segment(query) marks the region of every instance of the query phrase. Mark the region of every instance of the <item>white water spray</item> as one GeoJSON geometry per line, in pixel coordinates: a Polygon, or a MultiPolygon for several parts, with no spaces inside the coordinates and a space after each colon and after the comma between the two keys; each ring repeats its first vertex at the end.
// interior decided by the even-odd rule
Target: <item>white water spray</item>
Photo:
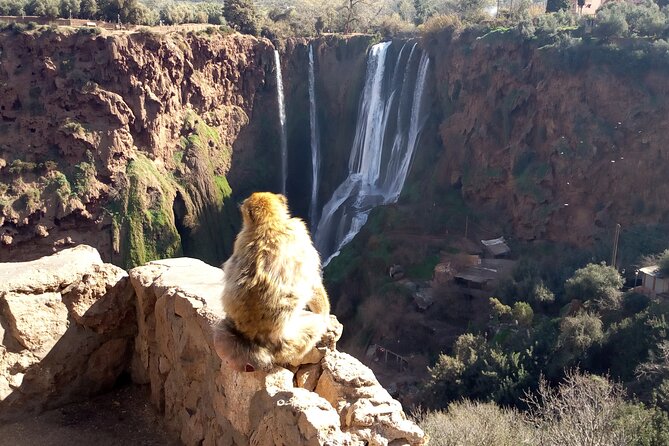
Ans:
{"type": "Polygon", "coordinates": [[[372,46],[368,56],[366,79],[358,113],[358,123],[349,161],[349,174],[335,191],[331,199],[324,205],[314,238],[318,249],[325,259],[324,266],[337,255],[342,247],[351,241],[366,222],[371,210],[378,205],[393,203],[398,199],[407,176],[425,119],[422,113],[423,92],[429,64],[427,53],[422,52],[417,68],[415,63],[418,47],[413,44],[400,82],[399,69],[404,48],[399,52],[393,75],[386,79],[386,59],[391,43],[385,42],[372,46]],[[395,126],[392,143],[385,144],[386,134],[394,131],[389,127],[389,123],[395,126]],[[396,119],[389,119],[396,105],[396,119]]]}
{"type": "Polygon", "coordinates": [[[320,159],[320,147],[319,132],[316,111],[315,80],[313,46],[309,44],[309,72],[308,76],[309,90],[310,118],[310,135],[312,162],[312,183],[310,209],[309,213],[312,231],[317,228],[318,218],[318,195],[320,159]]]}
{"type": "Polygon", "coordinates": [[[279,51],[274,49],[277,90],[279,119],[281,128],[280,140],[281,154],[281,190],[284,195],[286,192],[288,162],[286,125],[286,116],[283,85],[279,51]]]}

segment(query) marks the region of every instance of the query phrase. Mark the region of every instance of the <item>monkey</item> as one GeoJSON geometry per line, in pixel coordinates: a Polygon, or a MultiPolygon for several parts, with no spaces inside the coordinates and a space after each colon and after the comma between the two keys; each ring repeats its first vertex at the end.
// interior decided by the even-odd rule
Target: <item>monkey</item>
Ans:
{"type": "Polygon", "coordinates": [[[256,192],[241,203],[242,227],[235,240],[232,254],[222,267],[224,272],[222,301],[225,317],[218,325],[215,335],[215,347],[219,356],[237,371],[269,370],[276,365],[294,364],[302,358],[321,340],[327,329],[329,321],[330,305],[321,277],[321,261],[305,224],[301,219],[290,216],[286,196],[267,192],[256,192]]]}

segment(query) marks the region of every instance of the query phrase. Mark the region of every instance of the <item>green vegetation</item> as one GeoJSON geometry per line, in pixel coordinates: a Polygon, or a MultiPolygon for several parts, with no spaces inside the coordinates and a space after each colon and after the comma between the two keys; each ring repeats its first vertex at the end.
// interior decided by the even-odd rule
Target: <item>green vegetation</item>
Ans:
{"type": "Polygon", "coordinates": [[[176,193],[177,185],[157,170],[153,162],[141,154],[136,154],[136,158],[128,164],[126,172],[128,180],[128,186],[120,191],[108,210],[113,218],[116,237],[114,243],[123,255],[121,262],[124,267],[131,268],[159,258],[173,257],[181,252],[181,241],[174,225],[171,197],[176,193]]]}
{"type": "Polygon", "coordinates": [[[252,0],[226,0],[223,11],[223,15],[229,26],[242,33],[255,35],[259,35],[259,26],[257,14],[252,0]]]}
{"type": "Polygon", "coordinates": [[[620,302],[620,294],[619,290],[623,284],[623,279],[615,268],[601,264],[590,264],[585,267],[578,270],[574,273],[573,277],[566,281],[565,288],[567,297],[571,299],[577,299],[584,301],[592,300],[597,307],[601,309],[618,309],[620,302]]]}

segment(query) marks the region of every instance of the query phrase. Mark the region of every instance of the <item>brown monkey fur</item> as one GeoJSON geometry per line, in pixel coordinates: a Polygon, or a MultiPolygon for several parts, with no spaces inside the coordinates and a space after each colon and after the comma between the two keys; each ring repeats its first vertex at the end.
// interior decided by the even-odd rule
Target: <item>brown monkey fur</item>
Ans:
{"type": "Polygon", "coordinates": [[[215,344],[218,354],[237,370],[268,370],[277,364],[288,364],[299,360],[320,341],[328,326],[330,307],[329,301],[321,279],[321,267],[319,255],[313,245],[305,224],[301,219],[290,217],[285,196],[266,192],[259,192],[253,194],[242,203],[241,210],[244,224],[235,241],[233,254],[224,264],[224,290],[222,299],[226,317],[219,325],[215,338],[215,344]]]}

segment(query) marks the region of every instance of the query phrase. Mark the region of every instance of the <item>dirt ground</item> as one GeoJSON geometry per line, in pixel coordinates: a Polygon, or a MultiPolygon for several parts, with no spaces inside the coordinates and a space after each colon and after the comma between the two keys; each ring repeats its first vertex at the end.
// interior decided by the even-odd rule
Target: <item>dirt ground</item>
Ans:
{"type": "Polygon", "coordinates": [[[36,416],[30,416],[15,422],[0,424],[0,446],[63,446],[80,445],[105,446],[179,446],[180,442],[171,433],[167,432],[160,417],[148,401],[148,392],[146,388],[130,385],[126,385],[111,392],[81,403],[72,404],[48,411],[36,416]]]}

